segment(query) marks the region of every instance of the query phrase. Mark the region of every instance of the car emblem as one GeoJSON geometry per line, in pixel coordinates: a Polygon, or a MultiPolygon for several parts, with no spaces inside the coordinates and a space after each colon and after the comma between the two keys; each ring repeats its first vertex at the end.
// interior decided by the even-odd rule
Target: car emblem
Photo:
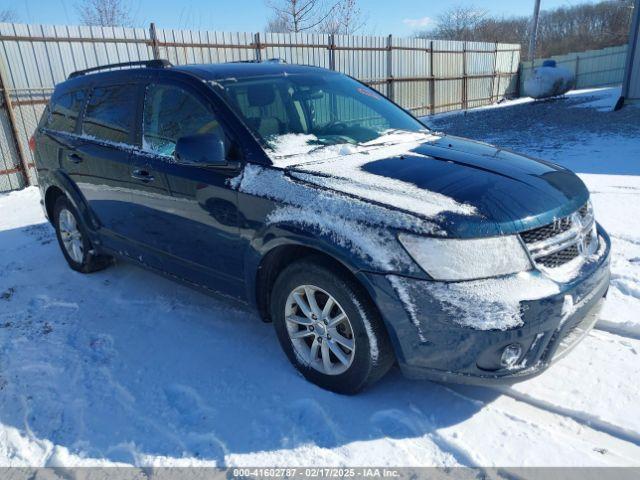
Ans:
{"type": "Polygon", "coordinates": [[[592,229],[585,229],[591,220],[589,217],[583,218],[578,212],[571,215],[572,228],[576,228],[577,232],[576,242],[579,255],[583,257],[587,257],[593,253],[593,234],[592,229]]]}

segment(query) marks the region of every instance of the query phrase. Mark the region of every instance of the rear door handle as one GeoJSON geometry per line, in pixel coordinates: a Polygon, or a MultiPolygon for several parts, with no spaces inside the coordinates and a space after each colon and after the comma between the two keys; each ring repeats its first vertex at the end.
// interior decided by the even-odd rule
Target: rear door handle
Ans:
{"type": "Polygon", "coordinates": [[[131,172],[131,177],[137,180],[147,183],[151,182],[155,180],[154,176],[148,171],[143,169],[136,169],[131,172]]]}
{"type": "Polygon", "coordinates": [[[83,160],[83,158],[79,155],[75,153],[71,153],[67,155],[67,158],[73,163],[78,164],[82,162],[83,160]]]}

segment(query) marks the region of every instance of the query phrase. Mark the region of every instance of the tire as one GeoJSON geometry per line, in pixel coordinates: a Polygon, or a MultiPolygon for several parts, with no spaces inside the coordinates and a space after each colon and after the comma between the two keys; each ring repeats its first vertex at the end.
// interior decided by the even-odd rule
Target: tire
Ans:
{"type": "Polygon", "coordinates": [[[354,394],[380,379],[394,363],[394,356],[389,338],[377,309],[362,287],[338,268],[322,265],[322,258],[311,257],[292,264],[283,270],[276,280],[272,291],[270,309],[277,335],[283,349],[291,362],[303,375],[306,379],[325,389],[344,394],[354,394]],[[296,299],[296,293],[306,307],[307,313],[315,311],[315,319],[306,315],[296,299]],[[331,297],[334,305],[329,307],[329,314],[318,314],[327,304],[331,297]],[[332,323],[340,318],[342,312],[347,318],[332,328],[332,323]],[[315,310],[309,301],[309,294],[316,299],[315,310]],[[329,357],[329,370],[324,361],[327,353],[329,357]]]}
{"type": "Polygon", "coordinates": [[[53,221],[56,234],[60,248],[69,266],[74,270],[83,273],[90,273],[101,270],[107,267],[111,262],[111,258],[101,255],[97,255],[90,242],[89,238],[83,225],[79,220],[79,216],[76,209],[65,196],[61,196],[56,199],[54,207],[54,216],[53,221]]]}

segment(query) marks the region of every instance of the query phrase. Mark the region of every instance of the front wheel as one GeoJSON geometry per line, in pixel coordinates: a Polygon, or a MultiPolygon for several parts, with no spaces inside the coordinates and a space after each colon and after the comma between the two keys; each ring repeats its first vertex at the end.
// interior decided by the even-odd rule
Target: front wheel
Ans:
{"type": "Polygon", "coordinates": [[[323,266],[320,260],[309,259],[292,264],[281,273],[275,283],[271,299],[271,314],[280,343],[291,362],[307,379],[326,389],[345,394],[353,394],[382,377],[393,364],[394,358],[388,335],[375,307],[360,285],[339,269],[323,266]]]}

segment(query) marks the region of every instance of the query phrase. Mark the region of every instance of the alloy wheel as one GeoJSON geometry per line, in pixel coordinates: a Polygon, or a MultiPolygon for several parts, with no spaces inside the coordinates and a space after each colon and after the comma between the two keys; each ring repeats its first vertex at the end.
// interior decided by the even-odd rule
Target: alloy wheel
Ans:
{"type": "Polygon", "coordinates": [[[82,234],[79,229],[77,221],[72,212],[65,208],[64,208],[59,212],[58,225],[62,242],[67,253],[74,262],[81,264],[84,258],[84,244],[82,234]]]}
{"type": "Polygon", "coordinates": [[[355,340],[352,326],[347,315],[335,298],[321,288],[310,285],[301,285],[289,293],[285,307],[285,318],[288,335],[297,354],[303,361],[316,370],[326,375],[338,375],[344,373],[351,365],[354,359],[355,349],[355,340]]]}

